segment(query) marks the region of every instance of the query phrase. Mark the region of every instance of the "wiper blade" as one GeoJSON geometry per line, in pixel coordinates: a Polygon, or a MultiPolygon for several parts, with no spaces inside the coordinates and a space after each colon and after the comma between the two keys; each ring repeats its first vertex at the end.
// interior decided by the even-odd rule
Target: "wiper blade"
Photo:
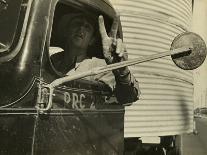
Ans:
{"type": "Polygon", "coordinates": [[[8,50],[8,46],[0,42],[0,53],[4,52],[8,50]]]}
{"type": "Polygon", "coordinates": [[[3,48],[1,47],[5,48],[8,46],[0,42],[0,47],[3,48]]]}

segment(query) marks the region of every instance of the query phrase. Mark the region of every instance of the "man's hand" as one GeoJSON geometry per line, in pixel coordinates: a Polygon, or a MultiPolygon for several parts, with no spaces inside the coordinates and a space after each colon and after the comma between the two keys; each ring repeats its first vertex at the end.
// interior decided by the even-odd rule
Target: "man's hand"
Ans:
{"type": "Polygon", "coordinates": [[[126,48],[122,40],[123,39],[117,38],[118,27],[119,25],[119,15],[117,15],[114,20],[109,34],[108,36],[105,27],[103,16],[99,16],[99,30],[101,35],[103,48],[103,54],[105,58],[106,63],[109,64],[110,64],[122,61],[128,60],[128,56],[126,50],[126,48]]]}
{"type": "MultiPolygon", "coordinates": [[[[99,29],[101,36],[102,40],[103,52],[104,57],[107,64],[110,64],[122,61],[128,60],[128,56],[127,53],[126,48],[123,42],[120,38],[117,38],[117,34],[119,23],[119,15],[117,15],[114,20],[110,31],[108,36],[107,34],[104,22],[103,16],[99,16],[99,29]]],[[[135,101],[139,98],[140,92],[138,83],[129,70],[128,67],[124,67],[116,70],[113,70],[114,76],[115,74],[115,79],[117,83],[115,93],[117,98],[119,102],[124,104],[129,103],[131,103],[135,101]]]]}

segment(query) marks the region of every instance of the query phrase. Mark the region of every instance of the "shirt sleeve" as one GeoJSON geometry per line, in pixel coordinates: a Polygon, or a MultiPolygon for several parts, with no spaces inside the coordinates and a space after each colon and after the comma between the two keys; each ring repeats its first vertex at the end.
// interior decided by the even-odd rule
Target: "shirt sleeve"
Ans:
{"type": "Polygon", "coordinates": [[[128,83],[122,83],[117,80],[116,81],[116,86],[114,92],[117,98],[118,102],[126,106],[132,104],[132,102],[134,102],[138,100],[141,93],[139,88],[139,84],[135,77],[130,73],[129,74],[130,78],[130,82],[128,83]]]}
{"type": "MultiPolygon", "coordinates": [[[[140,91],[138,82],[135,78],[130,72],[129,74],[130,78],[130,82],[129,83],[125,83],[121,82],[116,78],[112,72],[106,72],[108,73],[103,73],[95,76],[94,79],[102,82],[109,86],[116,97],[118,102],[124,105],[131,105],[133,101],[134,102],[138,100],[140,95],[140,91]]],[[[95,58],[93,61],[93,67],[97,67],[101,66],[106,65],[105,60],[95,58]]]]}

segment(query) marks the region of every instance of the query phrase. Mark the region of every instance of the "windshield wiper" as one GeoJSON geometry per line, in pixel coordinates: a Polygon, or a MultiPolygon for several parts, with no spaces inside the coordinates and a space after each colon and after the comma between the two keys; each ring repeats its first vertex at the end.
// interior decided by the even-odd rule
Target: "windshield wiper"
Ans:
{"type": "Polygon", "coordinates": [[[8,46],[0,42],[0,53],[4,52],[8,50],[8,46]]]}

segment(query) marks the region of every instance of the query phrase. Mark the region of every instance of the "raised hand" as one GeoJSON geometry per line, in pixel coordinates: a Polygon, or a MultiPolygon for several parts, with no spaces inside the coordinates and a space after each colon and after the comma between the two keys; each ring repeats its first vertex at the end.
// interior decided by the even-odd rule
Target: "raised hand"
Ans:
{"type": "MultiPolygon", "coordinates": [[[[103,52],[104,57],[107,64],[110,64],[118,62],[127,60],[128,58],[126,48],[122,40],[123,39],[117,38],[118,27],[119,25],[119,15],[117,15],[114,20],[110,31],[108,36],[107,34],[104,22],[103,16],[99,16],[99,29],[102,40],[103,52]]],[[[135,76],[131,75],[130,71],[127,67],[123,67],[112,71],[115,76],[115,79],[117,83],[115,93],[119,102],[129,103],[133,102],[139,98],[140,92],[138,83],[134,77],[135,76]]]]}
{"type": "Polygon", "coordinates": [[[122,40],[123,39],[117,38],[118,27],[119,25],[119,15],[117,15],[114,19],[109,35],[107,34],[104,22],[103,16],[101,14],[99,17],[99,30],[101,35],[103,48],[103,54],[105,58],[106,63],[109,64],[115,63],[117,62],[124,61],[128,59],[128,54],[127,56],[126,48],[122,40]]]}

